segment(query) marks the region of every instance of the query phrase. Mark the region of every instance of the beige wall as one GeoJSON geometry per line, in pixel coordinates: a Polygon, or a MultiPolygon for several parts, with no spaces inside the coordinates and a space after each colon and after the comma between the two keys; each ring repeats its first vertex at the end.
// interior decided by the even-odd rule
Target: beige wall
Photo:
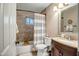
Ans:
{"type": "MultiPolygon", "coordinates": [[[[78,5],[78,16],[79,16],[79,3],[78,5]]],[[[79,42],[79,34],[78,35],[78,44],[79,42]]],[[[79,51],[79,43],[78,45],[78,53],[79,51]]],[[[79,18],[79,17],[78,17],[78,23],[79,22],[79,18]]],[[[79,23],[78,24],[78,28],[79,27],[79,23]]],[[[79,31],[77,32],[79,33],[79,31]]],[[[79,29],[78,29],[78,30],[79,30],[79,29]]]]}
{"type": "Polygon", "coordinates": [[[58,33],[58,13],[54,11],[53,10],[53,6],[58,5],[56,4],[51,4],[46,10],[46,34],[50,37],[56,36],[58,33]]]}
{"type": "MultiPolygon", "coordinates": [[[[61,27],[60,25],[61,25],[60,23],[62,22],[59,23],[59,19],[58,18],[59,15],[58,15],[58,12],[55,11],[53,11],[53,7],[58,4],[51,4],[50,6],[48,6],[48,8],[46,8],[46,11],[44,13],[46,13],[46,35],[48,35],[49,37],[54,37],[54,36],[57,36],[59,33],[60,30],[59,30],[59,26],[61,27]],[[60,25],[59,24],[60,24],[60,25]]],[[[73,20],[74,23],[72,23],[77,25],[77,17],[74,16],[77,15],[77,12],[75,12],[75,9],[76,9],[76,11],[78,10],[76,9],[77,7],[75,7],[74,9],[72,8],[73,10],[70,10],[67,13],[69,13],[68,16],[71,17],[72,20],[73,20]],[[72,16],[70,16],[71,14],[72,16]],[[74,12],[73,11],[74,10],[74,12]],[[74,15],[73,14],[74,13],[74,15]],[[73,12],[73,13],[72,12],[73,12]]],[[[75,33],[71,34],[71,38],[72,40],[77,40],[78,39],[78,34],[75,33]]],[[[61,16],[60,16],[61,17],[61,16]]]]}

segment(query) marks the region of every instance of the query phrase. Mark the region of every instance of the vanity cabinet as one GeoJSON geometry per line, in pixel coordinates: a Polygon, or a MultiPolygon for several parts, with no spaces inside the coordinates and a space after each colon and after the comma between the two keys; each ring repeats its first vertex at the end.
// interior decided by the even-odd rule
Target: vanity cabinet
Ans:
{"type": "Polygon", "coordinates": [[[52,40],[52,50],[51,55],[54,56],[76,56],[77,54],[77,48],[70,47],[57,42],[52,40]]]}

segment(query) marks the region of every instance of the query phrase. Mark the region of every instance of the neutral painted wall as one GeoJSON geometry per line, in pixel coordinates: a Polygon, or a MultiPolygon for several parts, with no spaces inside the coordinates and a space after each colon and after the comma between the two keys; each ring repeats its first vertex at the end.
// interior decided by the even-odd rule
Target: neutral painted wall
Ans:
{"type": "MultiPolygon", "coordinates": [[[[78,53],[79,51],[79,22],[78,24],[78,53]]],[[[79,15],[79,3],[78,5],[78,17],[79,15]]],[[[78,23],[79,21],[79,16],[78,18],[78,23]]]]}
{"type": "MultiPolygon", "coordinates": [[[[58,36],[56,35],[61,34],[61,20],[58,18],[62,18],[60,17],[62,16],[57,13],[59,12],[53,11],[53,7],[58,4],[52,4],[49,6],[48,7],[45,12],[46,14],[46,33],[49,37],[58,36]]],[[[78,23],[77,13],[78,15],[78,11],[77,7],[79,6],[76,6],[71,9],[65,12],[68,14],[67,17],[72,19],[73,21],[73,26],[74,24],[78,25],[77,21],[78,23]]],[[[77,40],[78,38],[78,34],[76,33],[72,33],[71,37],[73,41],[74,40],[77,40]]]]}
{"type": "Polygon", "coordinates": [[[46,10],[46,35],[48,35],[50,37],[56,36],[58,33],[58,12],[53,11],[53,7],[58,4],[51,4],[46,10]]]}

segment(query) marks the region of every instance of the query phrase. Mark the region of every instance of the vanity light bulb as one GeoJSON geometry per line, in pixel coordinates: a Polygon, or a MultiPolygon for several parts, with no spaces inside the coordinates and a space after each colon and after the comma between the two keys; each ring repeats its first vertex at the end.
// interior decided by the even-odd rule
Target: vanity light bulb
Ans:
{"type": "Polygon", "coordinates": [[[64,3],[66,5],[69,3],[64,3]]]}
{"type": "Polygon", "coordinates": [[[64,7],[64,6],[61,2],[58,6],[59,9],[60,7],[60,9],[64,7]]]}
{"type": "Polygon", "coordinates": [[[53,11],[57,11],[58,10],[57,6],[54,6],[53,11]]]}
{"type": "Polygon", "coordinates": [[[65,6],[69,5],[67,4],[69,3],[64,3],[65,6]]]}

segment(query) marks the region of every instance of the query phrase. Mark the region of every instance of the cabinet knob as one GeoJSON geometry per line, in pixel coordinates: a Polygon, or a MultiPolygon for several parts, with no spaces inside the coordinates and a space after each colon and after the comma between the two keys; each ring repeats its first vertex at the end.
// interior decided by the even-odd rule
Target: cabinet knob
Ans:
{"type": "Polygon", "coordinates": [[[60,50],[59,55],[59,56],[63,56],[63,54],[60,50]]]}

